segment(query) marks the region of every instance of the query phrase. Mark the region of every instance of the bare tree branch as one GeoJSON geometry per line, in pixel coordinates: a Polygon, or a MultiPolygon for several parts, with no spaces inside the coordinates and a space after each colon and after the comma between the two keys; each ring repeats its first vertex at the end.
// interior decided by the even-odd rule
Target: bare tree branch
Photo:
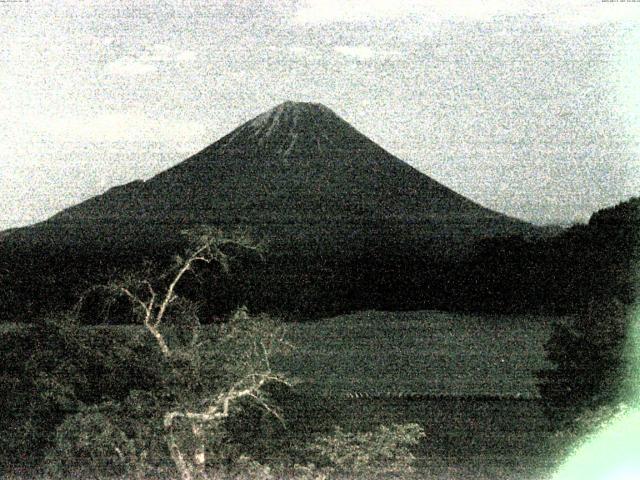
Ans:
{"type": "MultiPolygon", "coordinates": [[[[291,384],[286,378],[272,371],[270,359],[280,344],[285,344],[282,333],[279,329],[267,330],[252,323],[246,308],[240,308],[229,322],[230,326],[222,329],[222,347],[231,345],[233,349],[242,349],[239,354],[235,353],[230,372],[242,377],[213,397],[198,402],[202,409],[196,409],[186,406],[175,408],[164,413],[163,421],[167,436],[167,444],[171,457],[183,480],[191,480],[205,477],[206,453],[204,425],[222,421],[230,415],[233,405],[246,398],[250,399],[284,424],[284,420],[278,411],[265,400],[264,387],[270,383],[291,384]],[[185,455],[175,436],[174,428],[177,418],[187,421],[197,446],[189,455],[185,455]]],[[[195,323],[188,349],[171,349],[160,327],[171,305],[176,305],[179,297],[175,292],[187,272],[194,272],[195,264],[216,262],[224,271],[228,270],[229,256],[222,249],[227,245],[235,245],[245,249],[260,252],[261,246],[254,244],[245,233],[225,238],[218,230],[205,228],[198,231],[187,233],[194,247],[185,257],[176,257],[177,270],[171,275],[161,275],[162,284],[168,281],[166,289],[156,289],[148,278],[130,277],[112,285],[112,290],[125,295],[140,312],[145,329],[151,333],[164,357],[169,362],[178,379],[185,375],[197,375],[202,361],[200,350],[208,345],[207,341],[200,342],[200,324],[194,311],[195,323]],[[180,370],[184,366],[181,358],[188,359],[187,371],[180,370]]],[[[194,401],[188,392],[183,398],[190,398],[188,404],[193,405],[194,401]]],[[[201,387],[201,381],[196,381],[196,393],[201,387]]],[[[177,397],[184,396],[179,391],[177,397]]],[[[220,368],[229,368],[225,365],[220,368]]]]}
{"type": "Polygon", "coordinates": [[[201,261],[207,263],[211,263],[212,257],[201,255],[205,252],[210,251],[211,245],[208,243],[201,247],[191,256],[187,260],[178,272],[169,286],[162,302],[160,306],[154,322],[156,327],[159,325],[163,318],[167,307],[171,301],[176,297],[174,292],[177,285],[186,272],[190,270],[195,262],[201,261]]]}
{"type": "Polygon", "coordinates": [[[271,382],[284,384],[291,387],[291,383],[283,377],[269,372],[266,373],[252,373],[236,383],[227,391],[220,394],[216,399],[215,403],[204,410],[200,412],[186,411],[172,411],[165,414],[164,419],[164,424],[165,428],[171,428],[175,419],[182,417],[189,419],[207,423],[223,419],[228,417],[230,413],[230,408],[232,404],[245,397],[250,397],[257,401],[265,410],[274,415],[278,419],[282,420],[280,415],[261,398],[258,394],[264,385],[271,382]],[[247,383],[250,379],[250,385],[244,388],[239,388],[243,383],[247,383]]]}

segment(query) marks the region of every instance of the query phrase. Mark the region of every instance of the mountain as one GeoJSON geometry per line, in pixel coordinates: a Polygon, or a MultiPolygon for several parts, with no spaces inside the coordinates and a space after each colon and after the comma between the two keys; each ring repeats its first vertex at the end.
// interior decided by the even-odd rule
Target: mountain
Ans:
{"type": "Polygon", "coordinates": [[[251,223],[291,221],[295,222],[407,220],[419,221],[443,215],[456,221],[480,217],[497,219],[501,216],[479,206],[448,189],[389,154],[322,105],[289,102],[278,106],[246,123],[215,143],[185,161],[145,182],[138,181],[112,190],[103,195],[63,212],[52,219],[57,222],[76,221],[86,218],[107,218],[128,216],[136,219],[157,218],[185,221],[235,221],[242,218],[251,223]]]}
{"type": "MultiPolygon", "coordinates": [[[[73,252],[86,251],[84,259],[101,255],[107,260],[127,252],[161,251],[177,238],[178,231],[195,224],[214,224],[229,229],[239,226],[247,227],[255,237],[269,241],[278,266],[298,263],[301,257],[306,259],[306,269],[335,279],[337,274],[346,286],[355,273],[351,271],[336,272],[337,265],[356,270],[361,285],[368,286],[368,277],[412,264],[414,269],[428,258],[458,255],[475,239],[509,234],[536,235],[536,227],[485,208],[446,187],[385,151],[325,106],[319,104],[285,102],[247,122],[219,140],[186,160],[146,181],[136,181],[117,187],[61,212],[42,223],[13,231],[8,237],[9,243],[36,242],[40,248],[73,258],[73,252]]],[[[288,282],[301,272],[282,272],[288,282]]]]}
{"type": "Polygon", "coordinates": [[[74,238],[73,229],[85,231],[101,224],[133,222],[137,225],[163,223],[174,224],[213,223],[225,225],[243,224],[280,230],[277,225],[301,224],[303,229],[313,224],[371,224],[438,225],[443,235],[448,230],[465,230],[472,236],[533,229],[524,223],[485,208],[454,192],[385,151],[327,108],[319,104],[286,102],[252,119],[194,156],[146,181],[136,181],[115,188],[61,212],[36,228],[63,228],[67,240],[74,238]]]}

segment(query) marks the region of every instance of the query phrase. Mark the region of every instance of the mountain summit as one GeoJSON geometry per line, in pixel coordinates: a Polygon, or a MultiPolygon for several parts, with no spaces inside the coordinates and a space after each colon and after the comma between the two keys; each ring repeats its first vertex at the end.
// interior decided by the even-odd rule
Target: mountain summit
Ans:
{"type": "Polygon", "coordinates": [[[271,157],[289,158],[303,155],[316,154],[337,149],[358,149],[367,143],[368,139],[362,135],[328,108],[321,104],[315,103],[292,102],[288,101],[283,103],[260,115],[238,128],[222,140],[225,148],[242,150],[248,143],[257,142],[258,146],[268,149],[271,157]]]}

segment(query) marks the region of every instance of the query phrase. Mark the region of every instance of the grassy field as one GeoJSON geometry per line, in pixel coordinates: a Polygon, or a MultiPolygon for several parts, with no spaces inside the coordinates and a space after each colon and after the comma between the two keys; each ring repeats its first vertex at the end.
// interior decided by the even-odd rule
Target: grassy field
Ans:
{"type": "MultiPolygon", "coordinates": [[[[498,316],[430,311],[406,312],[389,312],[367,311],[306,323],[288,323],[288,340],[295,346],[291,355],[277,359],[275,367],[302,381],[300,388],[309,394],[336,396],[351,392],[369,393],[400,392],[439,396],[470,396],[474,395],[532,399],[538,397],[534,372],[549,366],[544,357],[544,343],[550,334],[552,322],[557,319],[549,316],[498,316]]],[[[115,326],[89,327],[127,337],[135,333],[145,335],[140,326],[115,326]]],[[[19,331],[24,325],[3,322],[0,331],[19,331]]]]}
{"type": "MultiPolygon", "coordinates": [[[[275,367],[303,381],[294,393],[283,398],[281,406],[289,428],[278,437],[283,443],[282,450],[293,444],[304,444],[314,435],[331,431],[336,424],[350,431],[372,429],[382,424],[415,422],[423,426],[427,435],[416,452],[424,479],[541,479],[558,459],[552,449],[553,433],[539,403],[534,372],[549,365],[544,358],[543,344],[550,333],[554,317],[465,315],[431,311],[413,312],[385,312],[369,311],[307,323],[288,324],[288,340],[295,345],[292,355],[276,359],[275,367]],[[414,400],[384,398],[356,400],[345,399],[345,394],[351,392],[377,394],[387,392],[407,392],[434,397],[414,400]]],[[[99,327],[100,335],[122,337],[123,341],[135,334],[146,335],[139,326],[99,327]]],[[[250,425],[241,425],[249,446],[264,435],[259,424],[250,425]]],[[[19,326],[4,324],[3,330],[19,329],[19,326]]]]}
{"type": "Polygon", "coordinates": [[[544,357],[543,345],[549,334],[554,317],[534,316],[496,316],[457,314],[430,311],[410,312],[385,312],[369,311],[308,323],[292,324],[289,328],[289,339],[296,347],[292,356],[279,361],[277,367],[303,380],[303,387],[312,393],[321,395],[354,392],[378,393],[387,391],[434,395],[464,396],[479,395],[507,397],[536,398],[538,394],[535,383],[534,371],[548,367],[544,357]]]}
{"type": "Polygon", "coordinates": [[[426,478],[457,479],[543,479],[558,461],[553,448],[553,432],[538,400],[535,371],[549,366],[544,357],[544,344],[556,318],[541,316],[496,316],[425,311],[417,312],[385,312],[369,311],[308,323],[289,325],[289,339],[296,347],[292,356],[280,359],[277,367],[302,380],[301,397],[292,400],[286,409],[293,424],[305,424],[301,437],[338,423],[349,430],[367,430],[381,424],[416,422],[423,426],[427,434],[418,451],[420,469],[426,478]],[[397,399],[361,400],[339,399],[348,392],[370,393],[405,392],[443,397],[413,401],[397,399]],[[318,403],[305,404],[304,396],[337,398],[318,403]]]}

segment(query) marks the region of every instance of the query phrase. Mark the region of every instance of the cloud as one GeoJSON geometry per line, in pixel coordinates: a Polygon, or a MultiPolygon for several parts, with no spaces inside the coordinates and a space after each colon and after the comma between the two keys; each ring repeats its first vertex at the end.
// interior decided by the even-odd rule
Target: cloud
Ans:
{"type": "Polygon", "coordinates": [[[107,74],[122,76],[129,76],[144,75],[154,73],[157,71],[157,67],[153,63],[145,62],[131,56],[125,56],[105,65],[104,70],[107,74]]]}
{"type": "Polygon", "coordinates": [[[180,63],[186,63],[194,60],[198,57],[195,52],[189,50],[175,49],[169,46],[161,44],[155,44],[145,48],[141,53],[134,55],[126,55],[106,64],[104,70],[107,74],[121,76],[132,76],[152,74],[157,72],[159,66],[163,64],[180,63]]]}
{"type": "Polygon", "coordinates": [[[562,26],[569,27],[580,27],[608,23],[627,23],[634,24],[637,28],[637,24],[640,20],[640,6],[638,3],[629,1],[624,2],[618,1],[600,1],[596,2],[571,2],[563,8],[559,8],[551,17],[554,22],[562,26]]]}
{"type": "Polygon", "coordinates": [[[326,49],[322,49],[314,47],[306,46],[295,45],[287,47],[287,51],[293,56],[295,60],[311,61],[315,61],[322,60],[326,55],[326,49]]]}
{"type": "Polygon", "coordinates": [[[498,16],[536,16],[558,26],[579,26],[614,22],[630,22],[640,20],[640,7],[635,2],[609,2],[598,0],[569,0],[562,2],[551,0],[542,0],[535,2],[514,2],[510,0],[392,0],[306,0],[294,15],[294,22],[301,24],[319,24],[337,22],[358,22],[385,21],[410,18],[423,22],[464,21],[470,22],[487,21],[498,16]]]}
{"type": "Polygon", "coordinates": [[[358,45],[356,46],[338,46],[334,47],[335,51],[345,56],[357,59],[363,61],[371,60],[377,58],[385,58],[399,54],[395,51],[375,49],[362,45],[358,45]]]}
{"type": "Polygon", "coordinates": [[[204,133],[204,126],[198,122],[174,118],[152,118],[141,112],[105,112],[95,115],[87,116],[83,115],[62,117],[53,117],[36,115],[27,120],[40,135],[57,142],[143,142],[147,141],[173,143],[185,143],[204,133]]]}
{"type": "Polygon", "coordinates": [[[301,46],[291,46],[290,48],[289,46],[289,51],[297,55],[304,56],[308,56],[311,52],[309,48],[301,46]]]}
{"type": "Polygon", "coordinates": [[[445,19],[474,20],[489,18],[498,14],[507,14],[518,8],[513,6],[513,2],[502,0],[489,0],[481,2],[474,0],[432,0],[426,1],[406,0],[307,0],[295,15],[294,21],[298,23],[359,22],[396,19],[404,17],[413,17],[418,16],[422,20],[440,21],[445,19]]]}
{"type": "Polygon", "coordinates": [[[379,18],[390,18],[404,15],[404,8],[398,5],[403,2],[405,7],[410,7],[409,3],[414,3],[403,0],[396,2],[387,2],[380,0],[326,0],[328,1],[307,0],[295,15],[294,20],[297,23],[324,23],[342,21],[348,22],[357,21],[364,21],[379,18]]]}
{"type": "Polygon", "coordinates": [[[365,45],[339,45],[332,48],[317,48],[305,46],[291,46],[286,49],[295,56],[306,59],[317,59],[330,56],[333,51],[347,58],[362,61],[368,61],[376,59],[380,59],[398,55],[400,52],[375,48],[365,45]]]}
{"type": "Polygon", "coordinates": [[[180,62],[189,62],[195,60],[197,57],[196,53],[192,51],[189,51],[185,50],[175,55],[175,61],[180,62]]]}

